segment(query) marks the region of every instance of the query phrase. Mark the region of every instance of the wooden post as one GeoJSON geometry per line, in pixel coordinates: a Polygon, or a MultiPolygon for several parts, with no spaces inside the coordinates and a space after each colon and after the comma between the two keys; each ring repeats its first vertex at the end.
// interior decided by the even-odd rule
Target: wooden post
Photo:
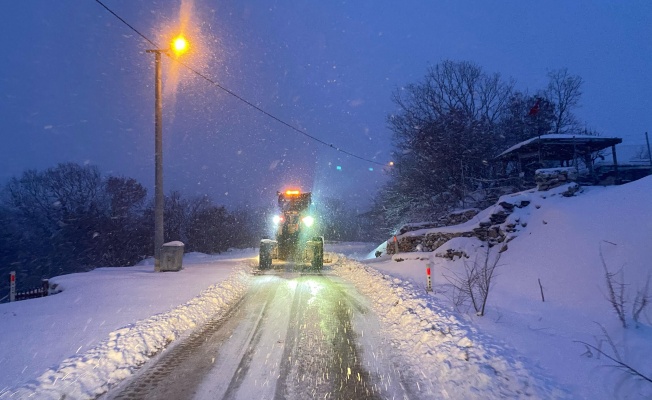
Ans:
{"type": "Polygon", "coordinates": [[[615,145],[612,145],[612,157],[614,165],[615,177],[615,184],[618,184],[620,180],[619,177],[618,164],[616,152],[615,147],[615,145]]]}
{"type": "Polygon", "coordinates": [[[542,285],[540,279],[541,278],[538,278],[538,282],[540,287],[540,290],[541,294],[542,302],[545,302],[545,299],[542,285]]]}

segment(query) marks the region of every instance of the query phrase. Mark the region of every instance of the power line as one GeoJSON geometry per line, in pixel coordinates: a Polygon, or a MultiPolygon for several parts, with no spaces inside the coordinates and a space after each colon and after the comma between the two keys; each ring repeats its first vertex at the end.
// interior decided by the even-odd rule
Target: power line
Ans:
{"type": "Polygon", "coordinates": [[[124,24],[144,39],[155,47],[158,47],[156,43],[155,43],[144,35],[118,15],[110,9],[104,4],[99,0],[96,0],[97,4],[98,3],[106,10],[118,19],[124,24]]]}
{"type": "MultiPolygon", "coordinates": [[[[292,130],[309,138],[321,144],[329,147],[337,151],[360,160],[382,166],[389,165],[383,163],[365,158],[335,146],[305,132],[276,116],[254,104],[236,93],[220,84],[194,68],[190,65],[174,58],[169,58],[173,61],[175,61],[206,81],[213,85],[252,108],[283,125],[292,130]]],[[[159,46],[113,11],[100,0],[94,0],[105,9],[138,35],[156,48],[159,46]]]]}

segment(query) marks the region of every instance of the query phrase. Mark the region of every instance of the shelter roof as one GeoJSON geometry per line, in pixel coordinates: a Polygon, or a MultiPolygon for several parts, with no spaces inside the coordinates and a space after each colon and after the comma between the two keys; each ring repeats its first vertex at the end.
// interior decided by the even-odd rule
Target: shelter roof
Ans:
{"type": "Polygon", "coordinates": [[[537,157],[541,151],[541,158],[547,160],[566,160],[571,159],[576,155],[592,153],[612,146],[622,142],[622,138],[612,137],[606,137],[583,135],[557,134],[548,134],[535,137],[514,145],[497,156],[496,159],[507,161],[522,158],[537,157]]]}

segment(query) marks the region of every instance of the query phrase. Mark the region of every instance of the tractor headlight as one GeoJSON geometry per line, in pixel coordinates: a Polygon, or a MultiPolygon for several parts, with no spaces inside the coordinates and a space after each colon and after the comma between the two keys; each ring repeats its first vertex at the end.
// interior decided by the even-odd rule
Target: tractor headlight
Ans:
{"type": "Polygon", "coordinates": [[[274,225],[275,224],[279,224],[283,219],[282,217],[278,215],[274,215],[273,218],[274,225]]]}
{"type": "Polygon", "coordinates": [[[302,221],[307,227],[311,227],[314,223],[314,218],[310,216],[307,216],[303,218],[302,221]]]}

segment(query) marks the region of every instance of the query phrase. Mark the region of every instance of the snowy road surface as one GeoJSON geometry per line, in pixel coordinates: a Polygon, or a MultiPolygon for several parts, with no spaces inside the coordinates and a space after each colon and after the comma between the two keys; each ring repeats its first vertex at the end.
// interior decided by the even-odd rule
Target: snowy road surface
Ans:
{"type": "MultiPolygon", "coordinates": [[[[302,275],[298,273],[251,275],[256,258],[218,258],[195,254],[183,258],[189,263],[177,275],[155,274],[150,267],[104,269],[56,278],[65,291],[55,296],[3,305],[12,327],[9,337],[19,344],[25,335],[21,320],[58,328],[53,336],[52,329],[27,336],[51,348],[64,341],[57,355],[73,354],[51,367],[39,362],[32,369],[45,371],[33,381],[0,388],[0,399],[39,399],[154,398],[169,399],[210,398],[321,398],[462,399],[466,400],[519,399],[609,398],[571,395],[557,382],[508,344],[485,335],[433,294],[425,292],[417,281],[404,280],[334,252],[324,275],[302,275]],[[167,311],[151,315],[151,304],[175,304],[168,297],[180,290],[194,298],[167,311]],[[90,323],[96,321],[110,333],[86,335],[96,344],[82,352],[77,335],[88,331],[90,323]],[[32,319],[18,318],[31,315],[25,307],[32,305],[40,310],[32,319]],[[43,316],[52,314],[59,323],[43,324],[43,316]],[[152,316],[134,322],[136,315],[152,316]],[[196,295],[200,283],[208,287],[196,295]]],[[[20,357],[13,361],[0,353],[0,376],[25,367],[26,359],[35,359],[37,353],[18,346],[20,357]]]]}
{"type": "Polygon", "coordinates": [[[341,399],[408,398],[409,385],[405,384],[386,339],[380,336],[379,322],[369,307],[367,300],[359,294],[352,285],[335,276],[324,274],[309,275],[296,273],[277,272],[254,277],[247,293],[225,317],[209,322],[206,326],[179,343],[172,346],[153,359],[129,380],[110,391],[104,398],[111,399],[169,398],[221,399],[304,399],[308,398],[341,399]]]}

